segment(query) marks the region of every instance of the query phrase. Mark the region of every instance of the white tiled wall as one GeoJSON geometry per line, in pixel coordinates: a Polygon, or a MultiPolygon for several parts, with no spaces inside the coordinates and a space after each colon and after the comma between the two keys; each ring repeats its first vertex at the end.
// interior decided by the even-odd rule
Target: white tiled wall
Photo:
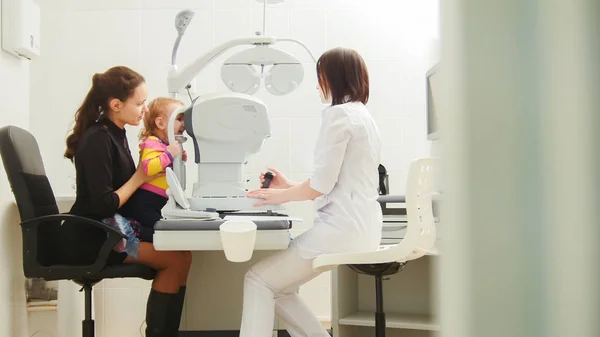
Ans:
{"type": "MultiPolygon", "coordinates": [[[[114,65],[127,65],[140,72],[147,79],[151,98],[166,94],[166,76],[176,32],[173,26],[175,12],[185,8],[195,9],[196,14],[180,46],[178,62],[182,66],[214,46],[234,37],[253,35],[255,31],[262,29],[262,4],[251,0],[54,0],[42,2],[42,33],[43,57],[33,62],[31,68],[31,129],[38,138],[53,188],[58,195],[72,195],[73,165],[62,158],[65,137],[72,122],[74,113],[90,86],[92,73],[101,72],[114,65]]],[[[429,148],[425,133],[425,71],[435,62],[434,41],[438,35],[438,5],[436,0],[288,0],[281,4],[267,6],[267,34],[298,39],[305,43],[317,57],[327,49],[338,46],[354,48],[365,57],[370,71],[371,95],[368,106],[378,122],[385,142],[383,163],[390,171],[391,193],[403,193],[407,164],[414,158],[428,154],[429,148]]],[[[280,167],[293,179],[305,179],[311,170],[312,151],[319,125],[319,112],[322,108],[316,90],[315,66],[302,48],[290,43],[282,43],[277,47],[295,54],[305,63],[305,81],[294,93],[281,97],[270,96],[263,89],[256,95],[267,103],[271,117],[273,135],[260,154],[249,161],[246,173],[255,184],[258,172],[268,166],[280,167]]],[[[136,282],[113,281],[101,284],[95,295],[98,326],[103,332],[99,336],[111,336],[112,323],[123,322],[122,336],[137,336],[137,321],[142,319],[147,286],[140,288],[136,282]],[[131,319],[126,320],[116,312],[127,312],[131,319]]],[[[328,273],[301,289],[301,294],[321,318],[329,314],[329,278],[328,273]]],[[[197,77],[198,94],[226,90],[220,79],[218,65],[232,53],[226,53],[197,77]]],[[[296,203],[289,206],[292,214],[305,217],[304,226],[312,226],[312,208],[311,203],[296,203]]],[[[129,139],[132,147],[137,145],[137,128],[129,128],[129,139]]],[[[188,165],[188,186],[195,180],[196,168],[188,165]]],[[[189,153],[194,152],[190,144],[186,144],[189,153]]]]}

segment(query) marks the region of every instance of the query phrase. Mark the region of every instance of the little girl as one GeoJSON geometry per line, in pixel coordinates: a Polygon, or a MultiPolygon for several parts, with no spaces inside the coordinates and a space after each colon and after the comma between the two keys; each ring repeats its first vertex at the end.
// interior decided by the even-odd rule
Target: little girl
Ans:
{"type": "MultiPolygon", "coordinates": [[[[144,116],[144,127],[140,133],[140,162],[146,175],[151,176],[165,171],[166,167],[172,167],[174,159],[182,150],[180,143],[168,144],[168,136],[167,125],[171,116],[176,109],[183,106],[183,103],[173,98],[159,97],[148,104],[148,111],[144,116]]],[[[142,185],[119,211],[121,215],[127,218],[134,219],[141,225],[138,234],[140,241],[153,242],[154,224],[163,217],[161,211],[168,199],[166,192],[168,186],[165,175],[161,175],[153,180],[142,185]]],[[[173,127],[176,134],[182,134],[184,130],[183,114],[179,114],[175,120],[173,127]]],[[[182,152],[182,160],[186,160],[186,153],[182,152]]]]}

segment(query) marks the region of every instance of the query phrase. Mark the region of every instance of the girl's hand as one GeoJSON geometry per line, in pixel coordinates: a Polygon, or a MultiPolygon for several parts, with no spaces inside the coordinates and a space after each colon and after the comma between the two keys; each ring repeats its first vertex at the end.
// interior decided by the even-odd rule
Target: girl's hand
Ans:
{"type": "Polygon", "coordinates": [[[177,141],[174,142],[174,143],[167,146],[167,150],[171,155],[174,158],[182,152],[182,148],[180,143],[177,141]]]}
{"type": "MultiPolygon", "coordinates": [[[[269,188],[278,189],[285,189],[291,187],[290,181],[288,179],[283,173],[278,170],[274,168],[268,168],[269,171],[273,173],[273,178],[270,183],[269,188]]],[[[265,173],[267,172],[262,172],[260,176],[260,186],[262,186],[265,180],[265,173]]]]}
{"type": "Polygon", "coordinates": [[[267,188],[269,189],[259,189],[251,191],[247,194],[247,198],[263,199],[263,201],[259,202],[253,204],[253,206],[271,205],[277,205],[282,204],[287,202],[285,195],[285,189],[267,188]]]}

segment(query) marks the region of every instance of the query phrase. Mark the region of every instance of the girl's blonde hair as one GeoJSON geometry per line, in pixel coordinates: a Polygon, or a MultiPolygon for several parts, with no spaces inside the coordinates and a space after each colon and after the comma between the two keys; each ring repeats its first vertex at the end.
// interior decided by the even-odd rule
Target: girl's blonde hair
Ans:
{"type": "Polygon", "coordinates": [[[144,125],[140,132],[139,137],[140,140],[143,140],[154,134],[157,130],[156,119],[160,117],[166,118],[168,114],[168,110],[167,109],[169,105],[174,104],[184,105],[183,102],[173,98],[167,97],[160,97],[151,101],[148,105],[148,112],[144,115],[143,120],[144,125]]]}

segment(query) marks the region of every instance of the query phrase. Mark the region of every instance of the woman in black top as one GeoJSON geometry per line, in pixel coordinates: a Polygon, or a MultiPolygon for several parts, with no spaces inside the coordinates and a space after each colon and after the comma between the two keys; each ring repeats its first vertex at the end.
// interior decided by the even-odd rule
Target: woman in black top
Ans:
{"type": "MultiPolygon", "coordinates": [[[[123,67],[114,67],[102,74],[94,74],[93,85],[75,116],[74,132],[67,138],[67,149],[64,156],[74,162],[76,169],[77,195],[70,213],[101,221],[114,216],[141,184],[154,178],[145,175],[140,164],[137,169],[130,152],[124,128],[125,125],[138,125],[146,111],[147,88],[143,77],[129,68],[123,67]]],[[[175,336],[178,331],[185,293],[187,277],[191,262],[191,252],[156,251],[151,243],[140,241],[137,259],[124,253],[111,252],[108,264],[140,263],[151,267],[157,271],[147,303],[146,320],[147,326],[146,337],[175,336]]],[[[107,237],[103,230],[80,223],[70,222],[63,225],[65,258],[69,264],[90,264],[94,261],[101,246],[107,237]]]]}

